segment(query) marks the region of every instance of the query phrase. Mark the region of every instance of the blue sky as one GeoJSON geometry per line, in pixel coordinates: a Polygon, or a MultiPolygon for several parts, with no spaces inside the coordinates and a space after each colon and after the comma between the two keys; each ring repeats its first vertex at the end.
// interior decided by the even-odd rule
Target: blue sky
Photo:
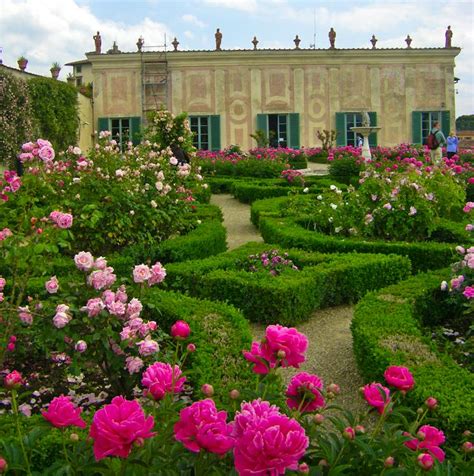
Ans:
{"type": "MultiPolygon", "coordinates": [[[[378,39],[377,47],[405,47],[404,39],[408,33],[413,39],[412,47],[444,47],[444,35],[447,25],[451,25],[453,32],[453,46],[460,46],[463,50],[456,60],[455,75],[461,79],[457,86],[456,114],[474,114],[474,2],[453,0],[437,1],[406,1],[376,0],[372,1],[246,0],[154,0],[129,1],[103,0],[0,0],[0,45],[4,64],[15,67],[18,56],[23,55],[29,59],[28,70],[40,74],[48,74],[52,62],[57,61],[62,64],[84,58],[84,52],[94,50],[93,33],[101,31],[103,51],[109,49],[115,40],[122,51],[135,51],[138,37],[143,36],[146,47],[167,43],[168,49],[175,35],[180,43],[179,49],[213,49],[216,27],[223,33],[222,49],[252,48],[251,41],[255,35],[259,41],[259,48],[294,48],[293,39],[297,33],[302,40],[300,47],[307,48],[316,41],[316,48],[328,48],[328,30],[333,26],[337,33],[336,46],[342,48],[370,47],[370,38],[374,33],[378,39]]],[[[65,78],[71,68],[65,67],[59,78],[65,78]]]]}

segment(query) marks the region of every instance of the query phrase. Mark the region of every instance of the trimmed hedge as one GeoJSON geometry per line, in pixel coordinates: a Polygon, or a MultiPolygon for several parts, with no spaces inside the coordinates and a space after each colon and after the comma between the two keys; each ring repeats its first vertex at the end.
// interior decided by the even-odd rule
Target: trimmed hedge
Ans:
{"type": "Polygon", "coordinates": [[[262,216],[262,207],[251,214],[252,218],[257,215],[259,229],[264,241],[268,243],[277,243],[281,246],[288,248],[297,247],[305,250],[329,253],[349,253],[353,252],[366,253],[396,254],[408,257],[412,264],[413,272],[425,271],[449,266],[455,259],[456,254],[453,245],[445,243],[427,242],[397,242],[369,241],[358,238],[339,238],[308,230],[301,227],[295,218],[275,218],[277,205],[282,206],[283,201],[273,206],[273,217],[266,211],[266,216],[262,216]]]}
{"type": "Polygon", "coordinates": [[[286,271],[279,276],[274,276],[264,272],[251,273],[238,268],[237,261],[244,260],[251,254],[261,253],[274,248],[285,253],[278,246],[258,243],[249,243],[235,250],[202,260],[170,264],[167,268],[166,285],[173,289],[178,289],[197,297],[230,302],[241,310],[248,319],[257,322],[293,325],[308,318],[312,311],[319,308],[357,301],[368,291],[405,278],[410,272],[410,265],[408,259],[398,256],[370,255],[366,254],[340,255],[325,255],[318,253],[309,253],[296,249],[287,250],[289,257],[302,270],[298,271],[286,271]]]}
{"type": "Polygon", "coordinates": [[[402,365],[410,368],[416,381],[415,389],[406,395],[416,409],[427,397],[433,396],[440,402],[436,412],[436,418],[440,420],[440,427],[449,434],[454,441],[458,440],[462,431],[474,428],[474,376],[467,370],[461,367],[448,355],[439,353],[428,335],[423,332],[422,323],[429,321],[435,309],[437,314],[443,306],[436,297],[441,281],[451,273],[447,269],[426,274],[420,274],[400,283],[367,295],[356,306],[352,327],[354,350],[359,367],[365,379],[372,380],[381,379],[387,365],[402,365]]]}

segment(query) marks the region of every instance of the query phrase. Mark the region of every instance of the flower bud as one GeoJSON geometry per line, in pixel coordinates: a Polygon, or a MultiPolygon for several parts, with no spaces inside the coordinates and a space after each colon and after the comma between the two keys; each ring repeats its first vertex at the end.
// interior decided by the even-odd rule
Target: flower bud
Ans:
{"type": "Polygon", "coordinates": [[[4,387],[10,390],[13,389],[18,389],[23,383],[23,379],[21,373],[20,373],[16,370],[6,375],[4,379],[4,387]]]}
{"type": "Polygon", "coordinates": [[[42,228],[38,228],[36,231],[37,234],[42,234],[43,233],[43,229],[42,228]]]}
{"type": "Polygon", "coordinates": [[[142,447],[144,444],[145,443],[144,438],[138,437],[134,442],[134,446],[138,447],[142,447]]]}
{"type": "Polygon", "coordinates": [[[191,343],[187,345],[187,351],[190,353],[192,353],[196,351],[196,348],[195,344],[191,343]]]}
{"type": "Polygon", "coordinates": [[[362,425],[357,425],[355,428],[356,435],[357,434],[364,434],[366,431],[365,427],[362,425]]]}
{"type": "Polygon", "coordinates": [[[319,466],[323,467],[327,467],[329,466],[328,463],[326,459],[321,459],[318,464],[319,466]]]}
{"type": "Polygon", "coordinates": [[[392,456],[390,456],[386,458],[384,462],[384,467],[386,468],[390,468],[394,466],[395,460],[392,456]]]}
{"type": "Polygon", "coordinates": [[[2,457],[0,457],[0,473],[3,473],[7,471],[8,467],[7,461],[2,457]]]}
{"type": "Polygon", "coordinates": [[[214,389],[212,385],[208,384],[203,384],[201,388],[202,393],[207,397],[212,397],[214,394],[214,389]]]}
{"type": "Polygon", "coordinates": [[[416,411],[418,415],[422,415],[424,412],[423,408],[418,408],[416,411]]]}
{"type": "Polygon", "coordinates": [[[175,322],[171,328],[171,334],[175,339],[180,340],[184,340],[188,338],[191,332],[191,331],[190,327],[188,323],[182,320],[179,320],[175,322]]]}
{"type": "Polygon", "coordinates": [[[468,430],[465,430],[462,435],[465,437],[470,437],[472,434],[472,432],[468,430]]]}
{"type": "Polygon", "coordinates": [[[338,394],[340,393],[340,387],[338,384],[332,383],[328,385],[327,390],[327,391],[337,395],[338,394]]]}
{"type": "Polygon", "coordinates": [[[350,427],[346,427],[343,432],[343,437],[348,440],[353,440],[355,437],[355,432],[354,428],[350,427]]]}
{"type": "Polygon", "coordinates": [[[420,467],[425,470],[428,471],[433,467],[434,463],[433,457],[429,454],[427,453],[423,453],[419,455],[418,454],[417,462],[420,467]]]}
{"type": "Polygon", "coordinates": [[[429,397],[425,400],[425,404],[430,410],[434,410],[437,407],[438,403],[438,401],[433,397],[429,397]]]}
{"type": "Polygon", "coordinates": [[[7,347],[7,351],[12,352],[15,350],[15,343],[11,342],[9,343],[8,343],[7,347]]]}
{"type": "Polygon", "coordinates": [[[424,432],[420,431],[418,431],[416,437],[417,435],[417,438],[421,441],[422,441],[426,438],[426,434],[424,432]]]}
{"type": "Polygon", "coordinates": [[[76,442],[79,441],[79,435],[76,433],[71,433],[70,438],[70,439],[72,442],[76,442]]]}
{"type": "Polygon", "coordinates": [[[470,453],[474,451],[474,446],[472,442],[468,441],[465,441],[462,446],[462,450],[466,453],[470,453]]]}
{"type": "Polygon", "coordinates": [[[298,470],[300,474],[309,474],[310,469],[307,463],[302,463],[298,466],[298,470]]]}
{"type": "Polygon", "coordinates": [[[234,389],[230,391],[229,395],[232,400],[237,400],[240,396],[240,392],[236,389],[234,389]]]}
{"type": "Polygon", "coordinates": [[[286,352],[283,350],[279,350],[277,354],[277,358],[281,360],[285,359],[286,355],[286,352]]]}
{"type": "Polygon", "coordinates": [[[313,419],[315,424],[319,425],[323,423],[325,419],[325,416],[322,414],[318,413],[314,415],[313,419]]]}

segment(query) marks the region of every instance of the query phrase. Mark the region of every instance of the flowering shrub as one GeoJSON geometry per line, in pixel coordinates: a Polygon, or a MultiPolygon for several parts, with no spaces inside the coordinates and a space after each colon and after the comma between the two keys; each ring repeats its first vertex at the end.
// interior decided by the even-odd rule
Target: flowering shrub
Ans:
{"type": "Polygon", "coordinates": [[[292,259],[288,259],[288,253],[285,252],[281,257],[278,250],[274,249],[275,250],[266,251],[257,255],[249,255],[246,260],[238,260],[236,265],[240,268],[250,272],[268,271],[270,275],[277,276],[287,270],[293,270],[297,271],[300,269],[293,263],[292,259]]]}
{"type": "Polygon", "coordinates": [[[301,171],[296,170],[288,169],[290,170],[285,170],[281,172],[281,177],[285,179],[291,184],[299,185],[303,186],[304,184],[304,177],[301,171]]]}

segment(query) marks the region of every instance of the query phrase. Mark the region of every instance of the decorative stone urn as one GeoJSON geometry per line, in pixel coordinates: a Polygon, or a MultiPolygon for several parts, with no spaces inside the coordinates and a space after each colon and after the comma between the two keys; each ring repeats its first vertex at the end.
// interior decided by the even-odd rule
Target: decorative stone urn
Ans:
{"type": "Polygon", "coordinates": [[[61,68],[57,67],[52,67],[50,70],[51,74],[53,79],[57,80],[60,72],[61,68]]]}
{"type": "Polygon", "coordinates": [[[26,58],[22,57],[21,56],[18,60],[18,64],[19,68],[21,71],[25,71],[26,67],[27,67],[28,61],[26,58]]]}
{"type": "Polygon", "coordinates": [[[363,140],[362,151],[362,155],[367,161],[371,161],[371,155],[369,143],[369,136],[371,133],[378,132],[382,127],[368,125],[368,126],[351,127],[351,130],[363,136],[363,140]]]}

